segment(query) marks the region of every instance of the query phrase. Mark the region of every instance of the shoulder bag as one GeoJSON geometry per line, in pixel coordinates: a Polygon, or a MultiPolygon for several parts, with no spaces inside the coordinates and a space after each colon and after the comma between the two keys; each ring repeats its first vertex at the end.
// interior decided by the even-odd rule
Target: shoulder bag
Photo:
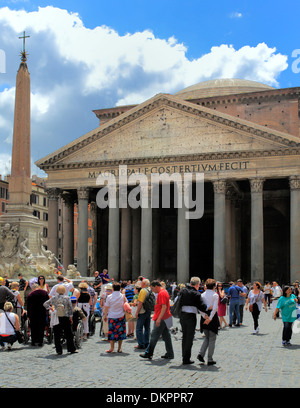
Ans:
{"type": "Polygon", "coordinates": [[[253,312],[253,307],[256,302],[257,302],[260,295],[260,292],[257,296],[257,297],[254,303],[249,305],[249,311],[252,312],[253,312]]]}
{"type": "Polygon", "coordinates": [[[173,305],[173,306],[170,307],[170,311],[173,317],[178,318],[180,318],[181,312],[180,299],[181,301],[181,294],[179,291],[179,293],[173,305]]]}
{"type": "Polygon", "coordinates": [[[16,334],[18,343],[23,344],[25,340],[24,335],[21,331],[16,330],[14,326],[7,315],[6,312],[4,312],[6,316],[7,319],[11,325],[14,329],[15,333],[16,334]]]}

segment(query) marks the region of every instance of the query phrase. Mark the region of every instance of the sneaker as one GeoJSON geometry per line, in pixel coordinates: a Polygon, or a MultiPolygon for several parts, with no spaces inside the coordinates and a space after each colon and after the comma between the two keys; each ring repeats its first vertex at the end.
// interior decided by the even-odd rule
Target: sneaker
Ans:
{"type": "Polygon", "coordinates": [[[258,333],[257,329],[255,329],[252,334],[254,335],[258,333]]]}
{"type": "Polygon", "coordinates": [[[10,344],[7,345],[7,350],[10,351],[12,350],[12,345],[10,344]]]}
{"type": "Polygon", "coordinates": [[[290,341],[286,341],[286,346],[291,346],[291,345],[290,341]]]}
{"type": "Polygon", "coordinates": [[[286,347],[284,346],[286,346],[286,341],[282,341],[282,346],[286,347]]]}
{"type": "Polygon", "coordinates": [[[215,361],[211,360],[213,361],[208,361],[207,365],[209,366],[217,364],[216,363],[216,361],[215,361]]]}

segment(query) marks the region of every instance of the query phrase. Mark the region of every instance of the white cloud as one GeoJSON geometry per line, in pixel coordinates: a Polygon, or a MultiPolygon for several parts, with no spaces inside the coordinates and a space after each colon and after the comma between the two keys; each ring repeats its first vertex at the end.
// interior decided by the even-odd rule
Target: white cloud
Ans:
{"type": "Polygon", "coordinates": [[[32,156],[35,161],[98,126],[98,121],[92,112],[93,109],[111,107],[117,105],[139,103],[160,92],[174,93],[183,88],[201,81],[219,77],[228,78],[235,77],[259,81],[278,87],[277,77],[287,68],[287,58],[263,42],[254,47],[246,46],[236,50],[232,45],[223,44],[211,48],[210,52],[192,60],[187,58],[187,48],[173,37],[166,39],[157,38],[150,30],[122,35],[107,26],[99,26],[93,29],[86,28],[78,14],[50,6],[32,12],[0,8],[0,43],[6,54],[6,74],[0,75],[0,90],[1,80],[10,85],[0,93],[0,140],[1,150],[11,149],[4,141],[11,140],[12,135],[15,85],[18,55],[22,45],[18,37],[25,30],[30,37],[25,44],[29,54],[28,65],[31,77],[32,133],[32,156]]]}
{"type": "Polygon", "coordinates": [[[230,18],[238,18],[238,19],[243,17],[242,13],[240,12],[234,12],[230,14],[230,18]]]}
{"type": "Polygon", "coordinates": [[[9,174],[10,174],[11,166],[11,155],[8,154],[4,154],[0,153],[0,174],[3,176],[9,174]]]}

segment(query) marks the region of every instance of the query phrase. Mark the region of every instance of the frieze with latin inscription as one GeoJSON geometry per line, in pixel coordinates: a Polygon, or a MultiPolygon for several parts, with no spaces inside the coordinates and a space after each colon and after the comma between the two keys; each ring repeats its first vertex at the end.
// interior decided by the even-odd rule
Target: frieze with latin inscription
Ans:
{"type": "MultiPolygon", "coordinates": [[[[204,173],[225,171],[232,171],[247,170],[250,162],[248,161],[235,161],[231,162],[209,163],[175,165],[145,167],[131,168],[127,167],[127,176],[137,173],[141,174],[150,175],[156,173],[160,174],[187,173],[204,173]]],[[[115,176],[124,175],[126,174],[119,174],[119,168],[113,168],[97,171],[90,171],[88,174],[88,178],[96,178],[100,175],[107,175],[111,174],[115,176]]]]}

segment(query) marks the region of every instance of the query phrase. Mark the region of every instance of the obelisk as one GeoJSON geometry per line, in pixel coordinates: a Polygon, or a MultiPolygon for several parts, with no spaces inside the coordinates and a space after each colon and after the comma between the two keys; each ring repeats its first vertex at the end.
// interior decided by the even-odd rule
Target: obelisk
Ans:
{"type": "Polygon", "coordinates": [[[26,62],[27,60],[27,54],[25,50],[25,38],[27,38],[24,31],[23,41],[24,40],[23,50],[21,53],[21,63],[17,75],[16,83],[15,104],[13,142],[12,154],[11,175],[9,181],[9,191],[10,197],[7,209],[7,213],[23,213],[32,214],[32,208],[30,204],[30,197],[32,188],[31,177],[31,128],[30,124],[31,120],[30,103],[30,76],[26,62]]]}
{"type": "Polygon", "coordinates": [[[11,173],[9,180],[9,202],[6,213],[0,216],[0,272],[9,268],[8,274],[11,275],[21,268],[23,275],[27,277],[31,276],[35,266],[43,264],[48,266],[48,260],[43,254],[41,235],[43,225],[41,220],[33,215],[33,209],[31,205],[30,200],[32,190],[31,173],[31,128],[30,123],[31,119],[30,104],[30,76],[27,65],[27,54],[25,50],[25,40],[26,36],[24,31],[23,39],[24,43],[21,53],[21,61],[16,80],[15,107],[12,156],[11,173]]]}

